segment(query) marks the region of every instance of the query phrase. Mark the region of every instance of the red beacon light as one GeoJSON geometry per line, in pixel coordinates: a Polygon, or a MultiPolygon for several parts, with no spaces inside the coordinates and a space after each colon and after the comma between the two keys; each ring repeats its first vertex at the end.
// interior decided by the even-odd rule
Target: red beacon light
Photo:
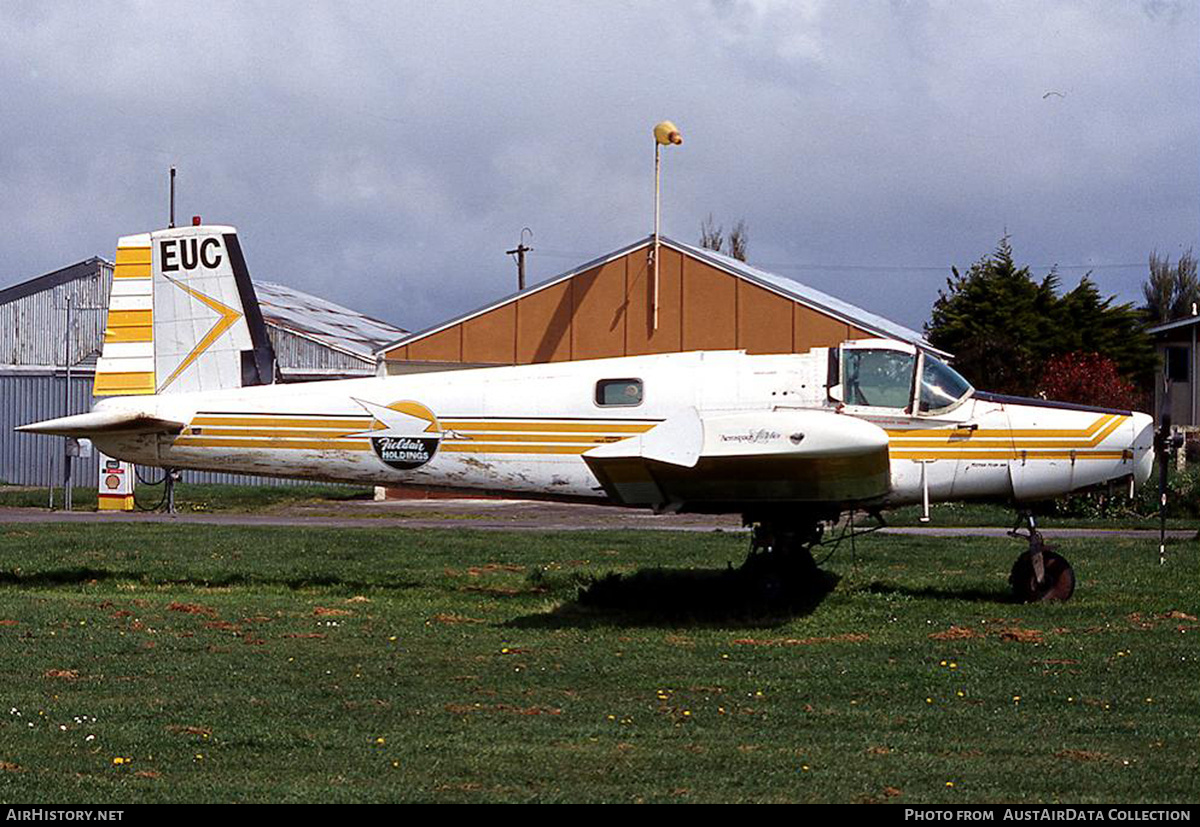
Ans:
{"type": "Polygon", "coordinates": [[[201,221],[201,216],[195,214],[192,218],[192,226],[200,226],[202,222],[201,221]]]}

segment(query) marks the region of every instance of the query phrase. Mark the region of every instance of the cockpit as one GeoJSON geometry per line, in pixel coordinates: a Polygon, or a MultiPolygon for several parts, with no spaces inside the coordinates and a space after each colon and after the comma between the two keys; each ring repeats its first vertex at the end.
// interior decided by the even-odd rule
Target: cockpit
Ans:
{"type": "Polygon", "coordinates": [[[942,360],[913,346],[889,340],[862,340],[846,343],[840,348],[839,385],[830,388],[831,396],[847,405],[877,408],[887,408],[922,415],[937,415],[947,413],[962,404],[975,391],[968,381],[942,360]]]}

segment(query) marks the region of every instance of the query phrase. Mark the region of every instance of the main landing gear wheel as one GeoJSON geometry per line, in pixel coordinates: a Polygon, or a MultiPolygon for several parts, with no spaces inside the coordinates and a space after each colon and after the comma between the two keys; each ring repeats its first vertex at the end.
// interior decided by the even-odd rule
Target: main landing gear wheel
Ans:
{"type": "Polygon", "coordinates": [[[1075,576],[1072,568],[1065,558],[1051,550],[1038,530],[1032,514],[1024,511],[1018,518],[1018,525],[1008,534],[1015,537],[1028,539],[1029,549],[1016,560],[1010,574],[1009,581],[1017,600],[1021,602],[1066,601],[1072,596],[1075,586],[1075,576]],[[1020,530],[1023,522],[1026,534],[1020,530]]]}
{"type": "Polygon", "coordinates": [[[1056,601],[1066,601],[1072,596],[1075,586],[1075,575],[1069,561],[1053,551],[1043,550],[1040,553],[1042,558],[1043,576],[1040,583],[1036,573],[1033,551],[1027,551],[1020,556],[1014,564],[1009,579],[1016,598],[1021,602],[1056,601]]]}

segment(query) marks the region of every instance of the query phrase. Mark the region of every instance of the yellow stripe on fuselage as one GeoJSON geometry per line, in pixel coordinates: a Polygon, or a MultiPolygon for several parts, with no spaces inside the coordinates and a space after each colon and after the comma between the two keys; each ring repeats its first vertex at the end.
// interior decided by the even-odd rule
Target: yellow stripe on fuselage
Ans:
{"type": "Polygon", "coordinates": [[[955,428],[910,430],[889,430],[890,443],[889,454],[892,459],[928,460],[935,459],[1120,459],[1127,457],[1124,450],[1094,450],[1130,418],[1124,415],[1109,414],[1101,416],[1086,429],[1063,430],[1059,429],[1029,429],[970,431],[955,428]],[[925,437],[936,436],[941,439],[921,439],[913,436],[925,437]]]}
{"type": "Polygon", "coordinates": [[[173,443],[175,447],[232,448],[255,448],[301,450],[319,450],[370,451],[371,445],[366,440],[288,440],[275,438],[267,439],[253,439],[219,438],[200,436],[179,436],[173,443]]]}
{"type": "MultiPolygon", "coordinates": [[[[351,437],[364,431],[384,427],[371,417],[238,414],[201,413],[193,418],[184,434],[174,440],[176,447],[370,451],[370,443],[365,436],[351,437]]],[[[513,453],[553,455],[582,453],[597,445],[612,443],[649,430],[657,422],[588,421],[516,421],[474,420],[446,420],[440,424],[449,432],[443,436],[438,450],[450,453],[513,453]]]]}
{"type": "Polygon", "coordinates": [[[930,437],[947,438],[957,434],[962,438],[1003,438],[1012,439],[1028,437],[1053,438],[1089,438],[1106,425],[1114,420],[1123,420],[1129,418],[1116,414],[1109,414],[1101,416],[1086,429],[985,429],[969,431],[959,428],[915,429],[887,429],[888,437],[907,439],[919,437],[930,437]]]}

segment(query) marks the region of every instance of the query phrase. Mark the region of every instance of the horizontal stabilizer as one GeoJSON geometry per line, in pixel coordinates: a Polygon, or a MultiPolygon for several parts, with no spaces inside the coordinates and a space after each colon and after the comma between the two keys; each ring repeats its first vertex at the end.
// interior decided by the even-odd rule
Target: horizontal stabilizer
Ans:
{"type": "Polygon", "coordinates": [[[180,433],[185,423],[159,418],[135,411],[105,411],[101,410],[19,426],[15,430],[22,432],[86,438],[106,434],[139,434],[180,433]]]}

